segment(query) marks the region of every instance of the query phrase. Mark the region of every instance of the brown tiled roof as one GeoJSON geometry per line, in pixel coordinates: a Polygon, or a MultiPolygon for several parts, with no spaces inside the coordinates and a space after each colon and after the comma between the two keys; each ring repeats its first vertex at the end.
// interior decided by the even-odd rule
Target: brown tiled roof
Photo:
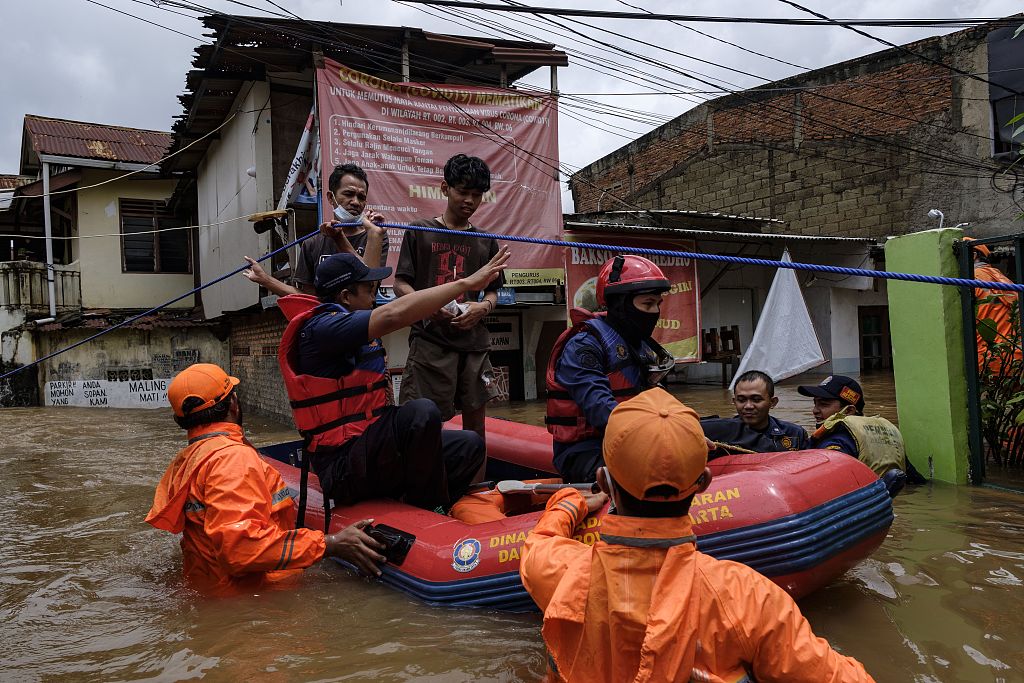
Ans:
{"type": "Polygon", "coordinates": [[[171,142],[171,133],[155,131],[26,115],[24,121],[24,136],[36,156],[43,154],[130,163],[154,163],[163,158],[171,142]]]}
{"type": "Polygon", "coordinates": [[[34,179],[31,177],[14,174],[0,174],[0,189],[13,189],[32,182],[34,179]]]}

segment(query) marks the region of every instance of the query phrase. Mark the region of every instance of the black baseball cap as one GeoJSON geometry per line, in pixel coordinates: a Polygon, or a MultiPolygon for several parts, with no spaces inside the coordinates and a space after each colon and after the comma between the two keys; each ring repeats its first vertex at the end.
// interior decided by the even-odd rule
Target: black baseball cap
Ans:
{"type": "Polygon", "coordinates": [[[855,406],[858,412],[862,412],[865,404],[862,389],[858,382],[847,376],[833,375],[828,377],[816,386],[798,386],[798,393],[805,396],[828,399],[839,400],[849,405],[855,406]]]}
{"type": "Polygon", "coordinates": [[[315,270],[314,285],[318,295],[337,291],[350,284],[360,282],[379,281],[391,275],[392,269],[388,267],[369,268],[359,257],[354,254],[346,252],[334,254],[320,262],[315,270]]]}

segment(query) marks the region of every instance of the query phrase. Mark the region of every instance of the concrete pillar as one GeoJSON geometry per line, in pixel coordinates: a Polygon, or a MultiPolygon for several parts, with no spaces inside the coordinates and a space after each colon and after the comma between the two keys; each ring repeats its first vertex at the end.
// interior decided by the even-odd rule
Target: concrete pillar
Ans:
{"type": "MultiPolygon", "coordinates": [[[[924,476],[952,483],[967,484],[969,458],[967,397],[962,320],[958,288],[931,284],[891,281],[887,284],[896,394],[900,428],[906,444],[908,458],[924,476]]],[[[915,233],[889,239],[885,244],[886,270],[958,278],[958,269],[952,243],[963,236],[961,229],[949,228],[915,233]]]]}

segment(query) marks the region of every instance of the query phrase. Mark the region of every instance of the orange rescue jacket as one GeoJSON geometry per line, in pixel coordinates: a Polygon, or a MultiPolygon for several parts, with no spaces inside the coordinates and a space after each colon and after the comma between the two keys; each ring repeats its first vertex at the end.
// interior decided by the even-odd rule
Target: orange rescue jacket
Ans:
{"type": "Polygon", "coordinates": [[[202,590],[215,593],[231,593],[293,578],[304,568],[321,559],[325,550],[324,533],[309,529],[294,529],[296,513],[292,493],[275,469],[262,460],[243,435],[241,426],[231,423],[213,423],[188,431],[189,445],[174,458],[158,485],[146,522],[159,529],[182,534],[183,569],[186,577],[202,590]]]}
{"type": "MultiPolygon", "coordinates": [[[[979,303],[977,307],[977,320],[991,319],[996,325],[996,342],[1004,342],[1012,338],[1013,312],[1019,297],[1013,292],[983,288],[975,288],[976,301],[980,302],[993,296],[993,300],[986,303],[979,303]]],[[[1005,283],[1013,283],[997,268],[989,264],[975,267],[975,279],[1005,283]]],[[[984,365],[989,345],[978,335],[977,340],[978,359],[979,369],[984,365]]],[[[1000,373],[1002,368],[1002,358],[993,358],[988,361],[991,372],[1000,373]]],[[[1012,354],[1012,359],[1021,360],[1021,349],[1017,347],[1012,354]]]]}
{"type": "Polygon", "coordinates": [[[544,612],[543,636],[556,671],[550,673],[555,680],[596,682],[742,681],[808,683],[873,681],[858,661],[835,652],[824,639],[816,637],[789,594],[747,566],[718,560],[696,551],[690,518],[648,519],[609,515],[602,518],[601,539],[592,547],[571,539],[573,531],[586,515],[586,502],[576,490],[565,490],[553,495],[536,528],[527,537],[520,568],[524,586],[544,612]]]}

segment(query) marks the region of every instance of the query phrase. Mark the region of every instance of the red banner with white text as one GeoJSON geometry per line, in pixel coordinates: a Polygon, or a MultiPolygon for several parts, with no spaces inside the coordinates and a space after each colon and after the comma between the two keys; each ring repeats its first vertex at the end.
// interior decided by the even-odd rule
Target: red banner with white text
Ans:
{"type": "MultiPolygon", "coordinates": [[[[658,265],[672,285],[661,307],[661,315],[653,338],[675,356],[677,362],[696,362],[700,360],[700,317],[699,290],[696,265],[692,258],[646,256],[658,265]]],[[[603,264],[622,251],[610,251],[572,246],[566,257],[566,296],[568,306],[582,308],[592,311],[597,309],[596,287],[598,274],[603,264]]],[[[590,235],[574,234],[567,239],[591,243],[607,242],[622,246],[661,249],[669,248],[692,252],[697,251],[693,242],[673,241],[670,248],[662,241],[622,237],[618,235],[597,237],[590,235]]]]}
{"type": "MultiPolygon", "coordinates": [[[[345,163],[356,163],[368,173],[369,185],[367,207],[383,214],[387,222],[404,223],[441,216],[447,204],[440,190],[445,162],[458,152],[484,159],[491,171],[491,189],[470,221],[477,228],[490,232],[557,240],[561,232],[562,218],[558,176],[557,101],[546,94],[516,90],[392,82],[357,72],[328,59],[317,73],[323,191],[334,166],[345,163]]],[[[511,269],[528,271],[563,266],[561,249],[518,243],[512,245],[511,269]]],[[[403,230],[389,229],[390,249],[388,265],[396,265],[403,230]]]]}

